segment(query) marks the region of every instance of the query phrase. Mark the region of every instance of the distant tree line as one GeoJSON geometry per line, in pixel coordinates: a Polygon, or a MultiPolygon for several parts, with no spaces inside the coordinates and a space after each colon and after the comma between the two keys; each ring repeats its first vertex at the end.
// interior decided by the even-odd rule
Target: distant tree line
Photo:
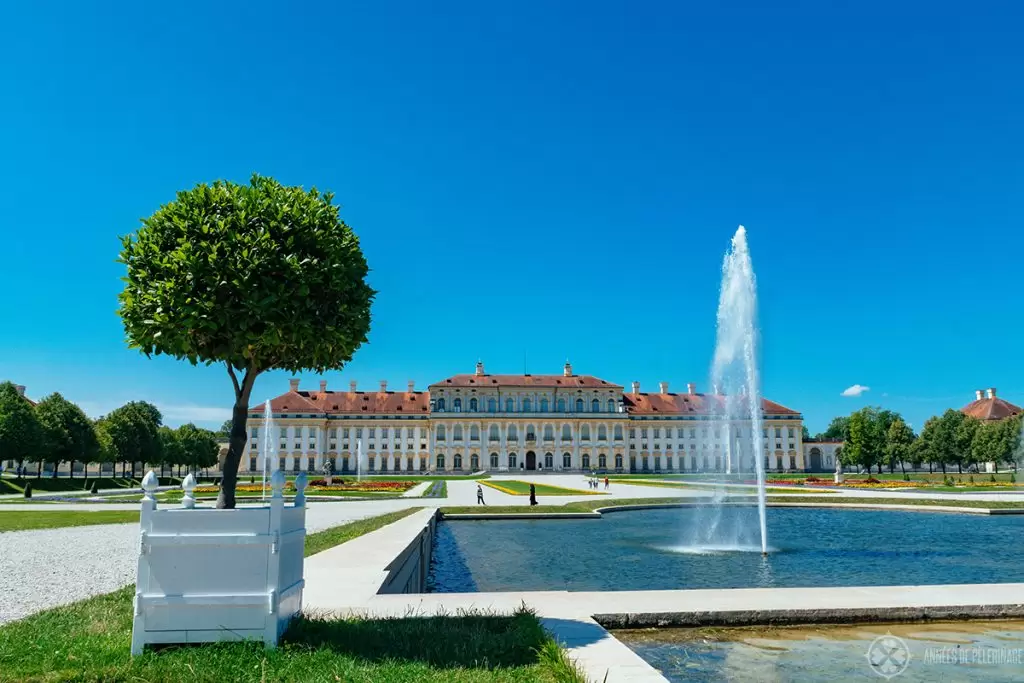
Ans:
{"type": "Polygon", "coordinates": [[[138,463],[159,466],[162,475],[167,468],[194,471],[217,465],[219,449],[215,433],[188,423],[175,429],[163,425],[161,412],[149,402],[132,401],[95,420],[89,419],[80,408],[57,393],[45,397],[34,406],[19,394],[13,383],[0,383],[0,462],[14,461],[19,469],[27,463],[35,463],[37,477],[41,476],[44,464],[50,464],[54,478],[60,466],[67,462],[72,477],[77,462],[85,466],[92,463],[121,465],[123,476],[136,477],[138,463]]]}
{"type": "Polygon", "coordinates": [[[845,443],[840,450],[840,461],[845,465],[860,467],[868,471],[875,466],[880,473],[885,466],[893,473],[897,464],[904,472],[906,462],[916,469],[927,463],[930,472],[937,468],[946,473],[948,467],[955,466],[960,473],[981,463],[994,462],[997,471],[1002,464],[1014,466],[1021,443],[1022,416],[1018,416],[994,422],[984,422],[953,409],[928,419],[919,434],[915,434],[898,413],[876,407],[865,407],[850,414],[834,418],[826,430],[815,437],[824,440],[840,440],[845,443]]]}

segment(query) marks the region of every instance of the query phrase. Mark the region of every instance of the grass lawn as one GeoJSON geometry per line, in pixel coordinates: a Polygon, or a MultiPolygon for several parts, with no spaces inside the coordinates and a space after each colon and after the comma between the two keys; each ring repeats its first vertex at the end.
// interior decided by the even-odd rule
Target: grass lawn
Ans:
{"type": "MultiPolygon", "coordinates": [[[[481,484],[511,495],[528,496],[530,492],[530,482],[515,480],[503,480],[492,482],[485,481],[481,484]]],[[[534,484],[536,496],[567,496],[590,495],[600,495],[598,491],[567,488],[543,484],[534,484]]]]}
{"type": "MultiPolygon", "coordinates": [[[[23,494],[26,482],[31,484],[33,493],[50,493],[84,491],[90,489],[94,481],[98,483],[98,489],[139,489],[141,485],[141,480],[128,478],[88,477],[80,476],[73,478],[63,477],[53,478],[44,476],[40,478],[30,476],[22,479],[17,479],[5,477],[0,478],[0,495],[15,494],[23,494]]],[[[164,477],[160,479],[161,485],[168,485],[179,484],[181,480],[177,478],[164,477]]]]}
{"type": "Polygon", "coordinates": [[[133,587],[46,612],[0,627],[0,681],[151,681],[252,682],[285,681],[415,683],[427,682],[476,683],[584,682],[532,613],[522,611],[506,616],[482,614],[412,618],[334,620],[316,616],[305,616],[295,619],[276,650],[266,650],[260,643],[231,643],[149,649],[140,657],[130,657],[133,587]]]}
{"type": "Polygon", "coordinates": [[[16,510],[12,511],[0,512],[0,532],[54,528],[91,525],[139,522],[139,511],[88,511],[16,510]]]}
{"type": "MultiPolygon", "coordinates": [[[[522,609],[511,615],[468,613],[449,616],[378,619],[355,618],[331,619],[314,614],[295,618],[276,650],[268,650],[258,643],[229,643],[148,649],[141,657],[130,657],[133,585],[123,589],[0,626],[0,682],[113,681],[243,681],[247,682],[292,681],[418,683],[584,683],[585,679],[546,632],[534,614],[522,609]]],[[[306,540],[307,556],[370,532],[416,511],[404,510],[311,534],[306,540]]]]}
{"type": "Polygon", "coordinates": [[[423,508],[410,508],[377,516],[326,529],[322,531],[307,535],[305,541],[305,555],[310,556],[383,527],[417,512],[423,508]]]}

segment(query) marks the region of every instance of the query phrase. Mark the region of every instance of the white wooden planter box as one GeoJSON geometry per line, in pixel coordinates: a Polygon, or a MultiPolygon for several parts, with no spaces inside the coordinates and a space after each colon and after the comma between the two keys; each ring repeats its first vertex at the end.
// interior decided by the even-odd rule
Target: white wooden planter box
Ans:
{"type": "Polygon", "coordinates": [[[196,482],[190,475],[182,485],[187,490],[181,507],[158,509],[153,495],[157,481],[152,471],[145,478],[140,524],[141,530],[133,624],[132,655],[141,654],[145,644],[192,643],[255,639],[273,648],[290,621],[302,608],[306,477],[302,473],[296,480],[297,493],[294,505],[285,505],[283,495],[285,476],[277,470],[271,478],[271,497],[267,506],[230,509],[196,508],[192,492],[196,482]]]}

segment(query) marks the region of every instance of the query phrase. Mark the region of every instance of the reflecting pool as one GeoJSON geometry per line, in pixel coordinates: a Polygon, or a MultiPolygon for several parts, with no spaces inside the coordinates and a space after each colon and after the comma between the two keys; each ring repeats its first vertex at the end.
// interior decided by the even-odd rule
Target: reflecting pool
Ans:
{"type": "MultiPolygon", "coordinates": [[[[814,508],[769,508],[770,552],[766,558],[757,553],[729,552],[694,553],[682,545],[690,508],[614,512],[600,519],[545,520],[454,521],[438,524],[429,580],[430,590],[444,592],[532,590],[565,590],[584,591],[713,588],[985,583],[1024,582],[1024,545],[1017,540],[1024,529],[1024,517],[814,508]]],[[[740,514],[735,508],[726,508],[724,514],[740,514]]]]}
{"type": "Polygon", "coordinates": [[[780,628],[683,629],[617,631],[613,634],[674,683],[717,681],[863,681],[892,679],[904,683],[1013,681],[1024,679],[1024,622],[959,623],[946,623],[780,628]]]}

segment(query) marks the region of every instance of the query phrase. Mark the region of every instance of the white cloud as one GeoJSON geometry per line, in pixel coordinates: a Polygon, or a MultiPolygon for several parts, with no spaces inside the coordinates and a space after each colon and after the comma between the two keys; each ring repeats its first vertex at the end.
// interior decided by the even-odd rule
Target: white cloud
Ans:
{"type": "Polygon", "coordinates": [[[846,397],[856,397],[870,390],[870,387],[858,384],[854,384],[841,392],[841,396],[846,397]]]}

